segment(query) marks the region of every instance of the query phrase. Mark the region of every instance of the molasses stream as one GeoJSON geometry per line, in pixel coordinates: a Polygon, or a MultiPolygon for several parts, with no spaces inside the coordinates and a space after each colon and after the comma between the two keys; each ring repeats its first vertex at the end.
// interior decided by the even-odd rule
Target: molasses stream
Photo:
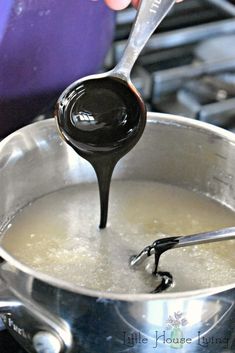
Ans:
{"type": "Polygon", "coordinates": [[[141,51],[152,34],[174,4],[176,0],[142,0],[132,30],[126,49],[120,62],[113,70],[103,74],[86,77],[71,84],[62,94],[57,102],[56,113],[56,118],[59,129],[65,141],[72,146],[77,153],[91,163],[97,175],[99,187],[101,211],[100,228],[105,228],[107,220],[110,182],[114,167],[120,158],[133,148],[142,135],[146,122],[146,110],[144,102],[130,80],[130,72],[141,51]]]}
{"type": "Polygon", "coordinates": [[[159,260],[161,255],[168,250],[184,247],[209,243],[235,239],[235,227],[230,227],[226,228],[208,232],[202,233],[184,236],[174,237],[170,237],[156,240],[152,245],[146,247],[137,255],[132,256],[130,260],[130,266],[134,268],[138,266],[143,263],[145,259],[152,255],[155,255],[155,260],[154,269],[152,273],[153,275],[160,276],[161,280],[160,285],[154,290],[154,294],[155,293],[161,292],[171,286],[173,282],[173,278],[171,274],[167,272],[158,271],[159,260]]]}

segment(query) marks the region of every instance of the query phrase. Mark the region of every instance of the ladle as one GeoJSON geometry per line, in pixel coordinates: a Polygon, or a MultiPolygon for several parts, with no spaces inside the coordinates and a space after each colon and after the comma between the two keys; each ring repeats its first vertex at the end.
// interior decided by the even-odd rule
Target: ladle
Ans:
{"type": "Polygon", "coordinates": [[[155,254],[155,267],[154,274],[158,273],[157,272],[160,256],[167,250],[196,245],[209,243],[235,239],[235,227],[228,227],[230,228],[225,228],[218,230],[202,233],[184,236],[180,236],[167,238],[158,239],[151,245],[146,247],[137,255],[131,257],[130,262],[130,266],[133,267],[139,266],[148,257],[155,254]]]}
{"type": "Polygon", "coordinates": [[[115,166],[119,159],[129,151],[137,143],[143,132],[146,121],[146,108],[141,96],[131,82],[130,73],[134,64],[149,38],[174,4],[176,0],[142,0],[133,26],[131,34],[122,58],[116,67],[107,73],[85,77],[71,84],[62,94],[57,102],[56,113],[57,124],[62,135],[66,142],[72,146],[76,152],[90,162],[96,171],[99,185],[101,210],[100,228],[105,228],[107,220],[109,190],[112,173],[115,166]]]}

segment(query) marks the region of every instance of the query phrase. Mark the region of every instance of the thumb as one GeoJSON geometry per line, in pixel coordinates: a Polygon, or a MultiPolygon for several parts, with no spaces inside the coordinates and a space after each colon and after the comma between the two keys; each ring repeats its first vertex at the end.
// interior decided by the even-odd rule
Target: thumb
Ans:
{"type": "Polygon", "coordinates": [[[140,2],[140,0],[133,0],[131,1],[133,6],[136,8],[137,8],[140,2]]]}
{"type": "Polygon", "coordinates": [[[131,2],[131,0],[105,0],[105,2],[108,6],[114,10],[121,10],[127,7],[131,2]]]}

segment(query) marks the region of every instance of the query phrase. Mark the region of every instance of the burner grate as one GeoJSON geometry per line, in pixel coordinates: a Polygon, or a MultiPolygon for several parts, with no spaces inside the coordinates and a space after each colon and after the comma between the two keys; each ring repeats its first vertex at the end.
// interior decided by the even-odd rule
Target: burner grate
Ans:
{"type": "MultiPolygon", "coordinates": [[[[215,6],[214,1],[208,0],[186,0],[188,1],[181,2],[174,6],[170,13],[158,28],[157,33],[161,33],[198,25],[208,23],[215,22],[227,19],[231,17],[230,11],[223,5],[219,5],[223,0],[215,6]]],[[[136,13],[134,9],[130,8],[125,12],[125,16],[121,13],[117,15],[117,21],[116,40],[124,40],[128,38],[132,23],[134,19],[136,13]]]]}
{"type": "MultiPolygon", "coordinates": [[[[235,68],[235,14],[235,1],[223,0],[187,0],[175,5],[169,15],[149,41],[135,66],[132,79],[134,83],[147,102],[148,110],[179,114],[204,121],[233,130],[235,126],[235,82],[234,78],[235,68]],[[219,86],[208,88],[205,80],[218,81],[219,74],[227,77],[228,83],[220,81],[219,86]],[[201,99],[206,90],[205,101],[201,99]],[[210,89],[216,91],[211,94],[210,89]]],[[[129,8],[117,15],[117,29],[112,51],[112,56],[109,57],[109,67],[113,66],[119,61],[124,49],[135,14],[135,9],[129,8]]]]}

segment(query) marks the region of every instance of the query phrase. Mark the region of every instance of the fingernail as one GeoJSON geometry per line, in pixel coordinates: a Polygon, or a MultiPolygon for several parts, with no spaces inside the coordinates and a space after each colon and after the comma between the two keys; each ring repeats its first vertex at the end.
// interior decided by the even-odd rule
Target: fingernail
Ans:
{"type": "Polygon", "coordinates": [[[121,10],[125,8],[130,4],[131,0],[105,0],[106,4],[114,10],[121,10]]]}

